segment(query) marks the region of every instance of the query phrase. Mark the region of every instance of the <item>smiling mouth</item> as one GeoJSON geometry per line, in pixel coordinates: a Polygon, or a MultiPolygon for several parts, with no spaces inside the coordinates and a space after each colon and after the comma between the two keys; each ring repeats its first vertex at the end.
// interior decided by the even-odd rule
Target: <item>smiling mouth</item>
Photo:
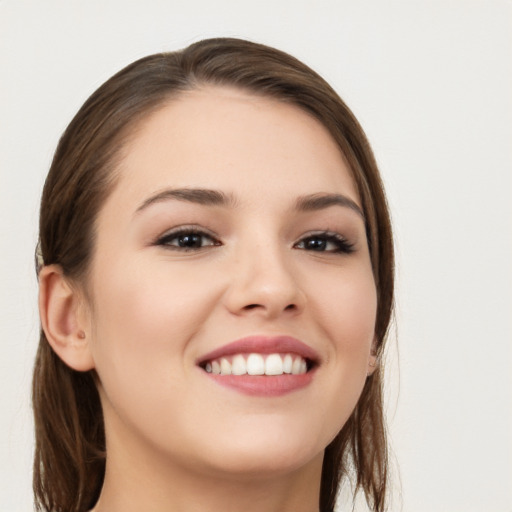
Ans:
{"type": "Polygon", "coordinates": [[[308,387],[321,364],[322,360],[318,352],[311,347],[297,339],[286,335],[276,336],[252,335],[235,341],[222,346],[202,356],[196,363],[203,374],[219,385],[240,393],[252,396],[272,398],[295,392],[308,387]]]}
{"type": "Polygon", "coordinates": [[[291,353],[271,353],[267,354],[253,353],[248,354],[236,354],[232,356],[221,357],[206,361],[200,365],[205,372],[216,375],[226,376],[230,375],[237,376],[270,376],[293,375],[303,375],[310,371],[314,365],[313,361],[307,359],[299,355],[291,353]]]}

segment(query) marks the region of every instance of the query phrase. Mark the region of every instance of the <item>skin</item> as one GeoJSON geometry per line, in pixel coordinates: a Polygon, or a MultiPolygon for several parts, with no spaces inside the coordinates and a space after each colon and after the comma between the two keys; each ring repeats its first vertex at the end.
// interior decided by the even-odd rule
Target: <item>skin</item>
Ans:
{"type": "Polygon", "coordinates": [[[207,87],[186,93],[168,103],[138,126],[120,164],[118,183],[98,214],[96,243],[85,295],[68,284],[57,268],[43,270],[41,279],[43,324],[56,351],[70,366],[83,370],[95,368],[105,419],[108,453],[104,488],[94,512],[167,511],[317,511],[323,450],[343,426],[355,406],[374,361],[372,350],[376,311],[376,293],[362,216],[352,208],[337,204],[314,211],[296,211],[296,199],[311,194],[338,193],[360,205],[359,197],[343,156],[325,128],[318,121],[296,107],[229,88],[207,87]],[[250,396],[217,384],[196,365],[197,359],[220,346],[248,335],[284,335],[296,337],[318,352],[320,360],[313,379],[307,387],[279,397],[250,396]],[[206,205],[170,198],[145,204],[162,190],[190,188],[214,189],[234,198],[234,204],[206,205]],[[196,250],[179,250],[175,237],[163,245],[158,241],[176,227],[191,225],[208,233],[196,250]],[[352,246],[352,252],[336,252],[337,244],[317,233],[327,231],[339,234],[352,246]],[[327,243],[323,250],[310,250],[303,242],[312,239],[327,243]],[[56,341],[55,331],[67,334],[56,341]]]}

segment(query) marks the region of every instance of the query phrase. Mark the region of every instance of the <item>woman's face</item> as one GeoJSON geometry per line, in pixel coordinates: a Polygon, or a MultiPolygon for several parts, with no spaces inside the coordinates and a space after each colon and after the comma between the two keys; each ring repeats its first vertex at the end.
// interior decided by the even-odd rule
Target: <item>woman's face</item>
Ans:
{"type": "Polygon", "coordinates": [[[89,283],[91,300],[86,329],[98,377],[110,451],[121,446],[128,458],[155,454],[178,466],[201,472],[249,474],[284,472],[321,462],[323,450],[343,426],[356,404],[369,370],[376,313],[376,293],[358,194],[344,159],[326,129],[315,119],[293,106],[228,88],[206,87],[183,94],[150,116],[136,131],[120,164],[119,181],[98,215],[96,243],[89,283]]]}

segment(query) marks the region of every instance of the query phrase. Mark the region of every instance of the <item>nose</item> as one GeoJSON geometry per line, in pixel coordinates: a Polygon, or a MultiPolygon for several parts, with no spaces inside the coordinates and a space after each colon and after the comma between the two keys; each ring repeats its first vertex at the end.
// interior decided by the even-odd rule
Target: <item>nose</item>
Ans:
{"type": "Polygon", "coordinates": [[[230,278],[230,285],[225,297],[226,306],[230,312],[236,315],[258,315],[267,319],[273,319],[283,315],[296,315],[302,311],[306,302],[306,296],[300,285],[299,273],[294,269],[292,253],[293,249],[276,247],[277,244],[266,244],[258,246],[253,245],[237,255],[237,260],[233,266],[230,278]]]}

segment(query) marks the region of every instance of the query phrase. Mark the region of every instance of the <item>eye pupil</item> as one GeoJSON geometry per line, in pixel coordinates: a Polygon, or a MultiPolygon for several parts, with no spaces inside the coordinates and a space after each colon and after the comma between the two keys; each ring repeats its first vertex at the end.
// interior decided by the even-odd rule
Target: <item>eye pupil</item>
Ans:
{"type": "Polygon", "coordinates": [[[202,236],[198,234],[186,234],[178,237],[178,245],[181,247],[194,248],[202,246],[202,236]]]}
{"type": "Polygon", "coordinates": [[[320,251],[322,251],[326,249],[327,242],[325,239],[317,238],[311,238],[305,241],[305,243],[306,249],[320,251]]]}

